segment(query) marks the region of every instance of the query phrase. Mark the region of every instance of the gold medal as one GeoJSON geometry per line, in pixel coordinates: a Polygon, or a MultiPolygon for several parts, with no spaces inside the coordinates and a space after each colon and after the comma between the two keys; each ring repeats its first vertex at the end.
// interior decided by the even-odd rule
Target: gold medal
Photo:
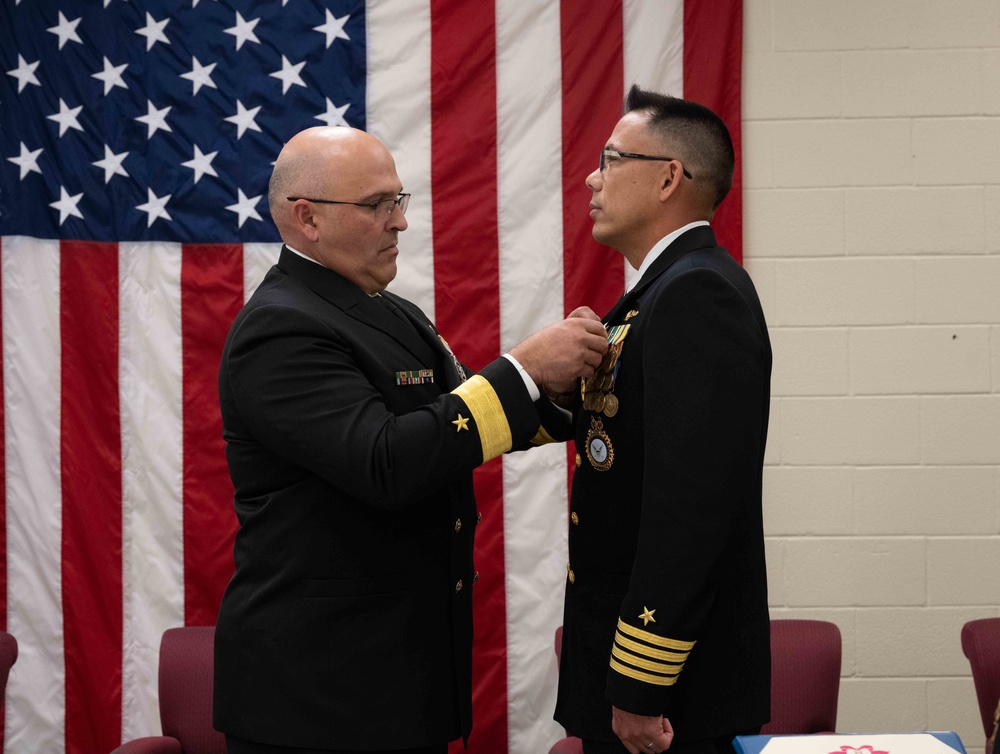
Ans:
{"type": "Polygon", "coordinates": [[[591,417],[591,426],[586,439],[586,455],[592,466],[599,471],[606,471],[611,468],[614,458],[614,451],[609,437],[603,430],[603,423],[599,418],[591,417]]]}
{"type": "Polygon", "coordinates": [[[606,400],[606,394],[602,393],[595,394],[595,397],[593,406],[594,406],[592,410],[597,413],[601,413],[604,408],[606,400]]]}
{"type": "Polygon", "coordinates": [[[618,398],[613,394],[608,393],[605,398],[605,403],[603,408],[603,412],[608,418],[613,417],[617,414],[619,406],[618,398]]]}

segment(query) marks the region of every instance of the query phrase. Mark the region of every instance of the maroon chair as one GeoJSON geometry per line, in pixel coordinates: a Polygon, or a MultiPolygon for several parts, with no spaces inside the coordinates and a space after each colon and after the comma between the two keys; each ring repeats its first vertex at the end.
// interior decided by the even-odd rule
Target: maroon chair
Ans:
{"type": "Polygon", "coordinates": [[[835,731],[841,670],[842,646],[841,634],[836,624],[824,621],[795,619],[778,619],[770,621],[772,668],[771,695],[771,721],[762,727],[762,734],[808,734],[835,731]]]}
{"type": "Polygon", "coordinates": [[[961,633],[961,647],[970,664],[985,736],[988,738],[993,733],[994,715],[1000,696],[1000,618],[988,618],[969,621],[964,624],[961,633]]]}
{"type": "Polygon", "coordinates": [[[5,690],[11,668],[15,664],[18,654],[18,645],[16,639],[10,634],[5,631],[0,630],[0,711],[2,711],[5,703],[5,690]]]}
{"type": "Polygon", "coordinates": [[[184,627],[170,629],[164,632],[160,645],[158,686],[160,716],[163,735],[136,739],[121,745],[111,754],[226,754],[225,736],[212,728],[214,636],[215,627],[184,627]]]}
{"type": "MultiPolygon", "coordinates": [[[[771,631],[772,677],[771,688],[771,721],[762,728],[762,734],[806,734],[835,731],[841,670],[842,642],[839,628],[833,623],[815,620],[779,619],[770,621],[771,631]]],[[[549,750],[549,754],[582,754],[582,744],[578,738],[567,737],[560,740],[549,750]]],[[[562,627],[555,632],[557,663],[560,657],[562,627]]]]}

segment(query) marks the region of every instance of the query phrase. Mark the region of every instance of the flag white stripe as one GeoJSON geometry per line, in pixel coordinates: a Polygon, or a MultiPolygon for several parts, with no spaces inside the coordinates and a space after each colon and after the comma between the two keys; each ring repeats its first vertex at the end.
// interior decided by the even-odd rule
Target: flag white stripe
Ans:
{"type": "Polygon", "coordinates": [[[646,0],[623,0],[623,30],[624,40],[623,71],[626,90],[634,83],[646,89],[670,94],[677,97],[683,97],[684,5],[683,0],[659,0],[653,3],[646,0]]]}
{"type": "Polygon", "coordinates": [[[65,680],[61,582],[61,500],[60,449],[61,383],[59,242],[5,236],[2,247],[3,348],[6,458],[8,629],[19,641],[19,656],[7,684],[5,751],[13,752],[62,752],[64,748],[65,680]]]}
{"type": "Polygon", "coordinates": [[[418,304],[433,322],[435,311],[431,177],[430,6],[428,0],[395,0],[391,3],[370,0],[366,3],[367,23],[367,130],[381,140],[395,157],[397,171],[405,191],[412,194],[407,213],[408,229],[399,236],[398,275],[390,286],[391,291],[418,304]]]}
{"type": "MultiPolygon", "coordinates": [[[[498,210],[501,348],[506,351],[537,328],[563,318],[563,279],[560,6],[546,0],[501,0],[497,5],[498,210]]],[[[561,622],[566,552],[566,453],[563,444],[506,456],[503,460],[505,579],[507,633],[508,750],[514,754],[533,754],[544,751],[564,734],[552,717],[557,692],[552,633],[561,622]]]]}
{"type": "Polygon", "coordinates": [[[181,245],[165,243],[122,243],[119,248],[119,382],[122,441],[123,619],[122,740],[150,735],[159,729],[157,682],[158,652],[162,631],[184,624],[184,559],[182,493],[183,489],[182,363],[181,330],[181,245]]]}
{"type": "Polygon", "coordinates": [[[277,261],[280,254],[281,244],[253,243],[246,243],[243,248],[244,270],[244,301],[248,300],[268,271],[277,261]]]}
{"type": "MultiPolygon", "coordinates": [[[[635,83],[646,89],[670,94],[677,97],[683,97],[684,9],[684,0],[659,0],[655,3],[644,0],[623,0],[623,74],[625,91],[635,83]]],[[[623,260],[626,286],[635,276],[636,270],[623,260]]]]}

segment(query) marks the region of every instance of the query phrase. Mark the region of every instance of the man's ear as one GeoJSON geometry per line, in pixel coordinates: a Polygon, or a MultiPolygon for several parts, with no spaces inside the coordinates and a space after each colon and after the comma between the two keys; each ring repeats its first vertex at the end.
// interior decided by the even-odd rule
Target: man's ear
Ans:
{"type": "Polygon", "coordinates": [[[664,164],[664,168],[660,174],[659,198],[661,202],[666,201],[674,192],[679,184],[678,179],[683,169],[679,163],[675,162],[668,162],[664,164]]]}
{"type": "Polygon", "coordinates": [[[302,201],[295,203],[292,208],[293,222],[294,226],[309,240],[314,242],[318,240],[319,233],[313,206],[310,202],[302,201]]]}

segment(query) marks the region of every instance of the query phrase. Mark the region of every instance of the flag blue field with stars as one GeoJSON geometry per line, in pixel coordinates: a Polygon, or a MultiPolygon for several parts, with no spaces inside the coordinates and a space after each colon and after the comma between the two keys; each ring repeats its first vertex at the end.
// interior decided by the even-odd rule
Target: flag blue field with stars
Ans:
{"type": "Polygon", "coordinates": [[[365,127],[365,24],[363,0],[258,2],[85,0],[3,0],[0,40],[0,234],[102,241],[246,242],[278,240],[267,214],[267,186],[272,164],[285,140],[303,128],[326,124],[365,127]]]}

